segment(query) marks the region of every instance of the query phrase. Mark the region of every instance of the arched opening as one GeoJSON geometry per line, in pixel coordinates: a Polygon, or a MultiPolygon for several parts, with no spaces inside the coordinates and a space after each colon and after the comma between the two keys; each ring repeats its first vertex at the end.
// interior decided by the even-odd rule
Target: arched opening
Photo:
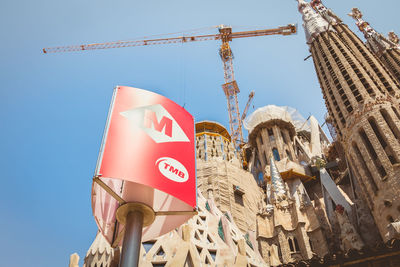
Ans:
{"type": "Polygon", "coordinates": [[[258,174],[258,182],[257,180],[258,184],[261,184],[263,181],[263,174],[264,173],[260,172],[258,174]]]}
{"type": "Polygon", "coordinates": [[[280,161],[280,158],[279,153],[277,149],[278,148],[273,148],[272,151],[274,158],[276,161],[280,161]]]}
{"type": "Polygon", "coordinates": [[[294,243],[296,252],[299,252],[300,251],[298,243],[296,237],[292,238],[294,239],[294,243]]]}
{"type": "Polygon", "coordinates": [[[288,141],[285,135],[282,130],[280,132],[283,140],[285,144],[287,144],[288,146],[288,141]]]}
{"type": "Polygon", "coordinates": [[[292,239],[289,237],[288,239],[289,247],[291,252],[294,252],[294,248],[292,239]]]}
{"type": "Polygon", "coordinates": [[[296,237],[289,237],[288,240],[290,251],[291,252],[300,252],[299,245],[297,240],[296,237]]]}
{"type": "Polygon", "coordinates": [[[275,136],[274,138],[273,130],[272,129],[268,129],[269,140],[272,142],[273,141],[275,141],[275,136]]]}
{"type": "Polygon", "coordinates": [[[290,161],[293,161],[293,159],[291,155],[290,151],[286,150],[287,157],[288,157],[290,161]]]}

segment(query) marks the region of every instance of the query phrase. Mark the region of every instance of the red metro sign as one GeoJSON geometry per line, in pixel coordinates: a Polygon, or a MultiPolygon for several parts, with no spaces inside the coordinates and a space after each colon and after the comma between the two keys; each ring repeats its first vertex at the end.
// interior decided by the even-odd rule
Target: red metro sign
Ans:
{"type": "Polygon", "coordinates": [[[100,165],[96,174],[101,177],[116,178],[146,185],[158,189],[174,196],[192,206],[196,207],[196,193],[194,143],[194,119],[190,113],[166,97],[147,91],[135,88],[121,86],[116,88],[110,114],[103,152],[100,156],[100,165]]]}
{"type": "MultiPolygon", "coordinates": [[[[146,202],[156,211],[193,210],[196,206],[195,144],[194,133],[194,118],[186,110],[166,97],[144,90],[130,87],[120,86],[115,88],[95,174],[100,179],[117,193],[126,201],[146,202]]],[[[111,232],[114,232],[115,210],[119,205],[97,185],[93,184],[92,204],[95,217],[100,229],[109,241],[112,242],[111,232]]],[[[168,218],[163,218],[162,223],[170,225],[161,227],[160,234],[177,223],[177,217],[172,216],[175,223],[168,223],[168,218]]],[[[146,232],[153,232],[145,228],[142,239],[146,240],[146,232]]],[[[155,236],[149,233],[148,237],[155,236]]],[[[153,224],[157,223],[157,217],[153,224]]]]}

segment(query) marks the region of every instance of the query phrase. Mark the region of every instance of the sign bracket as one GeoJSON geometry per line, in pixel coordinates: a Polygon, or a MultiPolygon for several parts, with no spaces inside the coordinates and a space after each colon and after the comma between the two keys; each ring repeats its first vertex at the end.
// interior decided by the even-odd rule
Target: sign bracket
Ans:
{"type": "MultiPolygon", "coordinates": [[[[115,199],[118,201],[121,206],[125,204],[127,204],[127,202],[123,199],[101,180],[99,176],[95,176],[92,180],[100,186],[115,199]]],[[[192,210],[194,211],[152,211],[154,212],[154,216],[160,216],[179,215],[197,215],[198,213],[197,209],[192,210]]]]}

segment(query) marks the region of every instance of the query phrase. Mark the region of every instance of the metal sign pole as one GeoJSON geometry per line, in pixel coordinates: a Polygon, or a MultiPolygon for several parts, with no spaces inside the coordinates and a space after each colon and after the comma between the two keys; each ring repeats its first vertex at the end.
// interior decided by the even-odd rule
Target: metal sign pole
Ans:
{"type": "Polygon", "coordinates": [[[139,262],[139,257],[141,245],[142,233],[143,223],[144,219],[144,215],[141,211],[135,210],[128,213],[126,217],[125,231],[123,243],[122,248],[120,263],[120,267],[137,267],[139,262]]]}
{"type": "Polygon", "coordinates": [[[117,209],[116,213],[116,217],[119,223],[125,226],[124,240],[123,241],[119,267],[137,267],[139,262],[139,257],[141,245],[142,233],[143,227],[151,225],[154,221],[155,217],[155,213],[153,209],[149,206],[145,204],[136,202],[126,203],[122,205],[117,209]]]}

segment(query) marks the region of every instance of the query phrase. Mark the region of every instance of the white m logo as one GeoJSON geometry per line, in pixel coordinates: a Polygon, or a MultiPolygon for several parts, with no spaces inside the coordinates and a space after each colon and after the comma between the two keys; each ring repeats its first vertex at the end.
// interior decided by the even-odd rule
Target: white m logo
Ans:
{"type": "Polygon", "coordinates": [[[184,132],[175,120],[162,105],[158,104],[154,105],[146,106],[125,111],[120,113],[120,114],[128,119],[143,130],[150,137],[157,143],[176,142],[190,142],[189,138],[188,138],[184,132]]]}

